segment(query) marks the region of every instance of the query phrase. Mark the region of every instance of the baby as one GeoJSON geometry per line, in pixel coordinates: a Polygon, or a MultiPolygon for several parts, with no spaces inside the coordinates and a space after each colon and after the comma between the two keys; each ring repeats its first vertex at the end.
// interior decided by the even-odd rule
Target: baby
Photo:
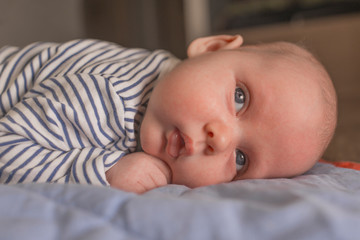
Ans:
{"type": "MultiPolygon", "coordinates": [[[[156,77],[134,93],[121,98],[123,102],[129,99],[133,100],[135,95],[141,97],[131,108],[124,104],[123,108],[133,114],[106,111],[102,114],[93,114],[97,119],[94,125],[91,117],[84,117],[85,125],[98,127],[104,125],[113,126],[117,119],[113,114],[124,115],[125,123],[124,131],[131,127],[126,122],[132,123],[134,139],[122,143],[114,142],[114,136],[122,133],[109,134],[107,143],[102,145],[102,139],[96,139],[96,130],[88,129],[89,134],[76,117],[81,116],[73,113],[74,109],[90,106],[96,110],[83,109],[83,113],[97,111],[96,106],[106,108],[123,103],[116,101],[112,89],[118,94],[141,83],[140,78],[131,84],[126,85],[108,71],[117,60],[107,60],[97,64],[76,66],[96,57],[89,54],[75,61],[62,61],[60,65],[67,65],[66,70],[47,69],[46,73],[39,71],[32,90],[26,94],[18,107],[4,104],[6,97],[10,99],[9,95],[2,94],[1,110],[6,114],[0,121],[0,181],[5,183],[34,181],[58,182],[99,183],[128,191],[140,193],[169,183],[196,187],[245,179],[289,177],[299,175],[310,169],[323,154],[333,135],[336,123],[336,96],[331,80],[322,66],[309,52],[293,44],[282,42],[246,46],[242,46],[243,40],[241,36],[220,35],[196,39],[188,46],[188,59],[180,62],[173,59],[156,77]],[[23,126],[32,124],[27,120],[25,111],[33,112],[31,105],[38,107],[39,114],[36,118],[52,136],[39,138],[30,132],[41,134],[34,126],[29,130],[23,126]],[[76,79],[86,92],[65,95],[77,86],[69,78],[70,74],[78,74],[76,79]],[[16,157],[5,156],[16,147],[18,152],[16,157]],[[74,133],[64,132],[66,123],[70,125],[74,133]],[[104,78],[112,84],[101,88],[104,78]],[[54,169],[44,177],[43,172],[48,168],[54,169]],[[81,101],[83,95],[89,97],[89,102],[81,101]],[[41,147],[28,151],[35,143],[41,147]],[[66,120],[58,121],[59,115],[66,116],[66,120]],[[75,99],[79,106],[73,106],[71,98],[75,99]],[[54,130],[55,126],[62,129],[61,134],[54,130]],[[101,95],[93,101],[91,95],[101,95]],[[72,106],[71,111],[64,108],[68,105],[72,106]],[[102,63],[107,65],[97,70],[102,63]],[[50,98],[56,99],[56,103],[51,102],[50,98]],[[23,111],[24,117],[17,117],[23,111]],[[55,143],[56,138],[60,139],[60,143],[55,143]],[[40,153],[41,157],[33,161],[40,153]],[[27,151],[26,157],[21,152],[27,151]],[[58,80],[60,75],[64,81],[58,80]],[[47,79],[53,79],[47,84],[47,79]],[[128,152],[122,149],[128,147],[128,152]]],[[[131,70],[141,67],[141,60],[131,70]]],[[[0,84],[5,80],[0,77],[0,84]]],[[[16,81],[8,78],[7,82],[16,81]]]]}
{"type": "Polygon", "coordinates": [[[283,42],[242,47],[242,36],[212,36],[195,40],[188,48],[188,59],[181,63],[159,81],[152,94],[140,131],[141,145],[145,153],[130,154],[126,156],[107,172],[108,179],[111,185],[121,188],[143,190],[170,183],[183,184],[191,187],[195,187],[243,179],[289,177],[299,175],[310,169],[322,155],[332,137],[336,123],[336,96],[331,80],[322,66],[310,53],[295,45],[283,42]],[[135,162],[142,162],[141,167],[131,168],[135,162]],[[149,177],[144,181],[140,180],[147,171],[149,177]],[[134,179],[132,171],[136,172],[138,179],[134,179]]]}

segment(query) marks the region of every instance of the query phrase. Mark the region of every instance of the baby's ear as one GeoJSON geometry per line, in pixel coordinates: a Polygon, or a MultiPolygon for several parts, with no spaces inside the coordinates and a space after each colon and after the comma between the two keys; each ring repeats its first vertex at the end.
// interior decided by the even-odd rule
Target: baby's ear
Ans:
{"type": "Polygon", "coordinates": [[[189,58],[200,55],[204,53],[209,52],[216,51],[224,49],[233,49],[237,48],[241,46],[243,42],[243,38],[239,35],[216,35],[214,36],[210,36],[206,37],[198,38],[192,41],[187,50],[187,54],[189,58]]]}

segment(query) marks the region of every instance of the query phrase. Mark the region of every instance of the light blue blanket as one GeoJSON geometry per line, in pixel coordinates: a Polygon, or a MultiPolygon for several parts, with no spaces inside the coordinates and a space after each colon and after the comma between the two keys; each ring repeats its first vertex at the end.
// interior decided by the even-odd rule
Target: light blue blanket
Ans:
{"type": "Polygon", "coordinates": [[[0,239],[99,239],[103,240],[127,239],[180,240],[189,239],[200,240],[221,239],[225,240],[238,239],[272,239],[276,240],[313,239],[360,239],[360,172],[319,163],[310,171],[304,175],[291,179],[255,180],[244,180],[230,183],[192,189],[177,185],[170,185],[139,195],[124,192],[109,188],[84,185],[46,184],[0,185],[0,239]]]}

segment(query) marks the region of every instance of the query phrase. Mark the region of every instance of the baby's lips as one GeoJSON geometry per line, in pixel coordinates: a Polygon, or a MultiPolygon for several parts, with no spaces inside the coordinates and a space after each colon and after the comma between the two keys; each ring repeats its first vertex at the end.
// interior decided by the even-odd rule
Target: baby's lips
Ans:
{"type": "Polygon", "coordinates": [[[178,130],[177,128],[169,137],[168,142],[167,149],[166,149],[169,155],[173,158],[177,158],[181,155],[191,155],[193,152],[193,148],[192,139],[178,130]]]}
{"type": "Polygon", "coordinates": [[[182,138],[178,129],[176,129],[169,137],[168,141],[167,150],[168,154],[173,158],[177,158],[180,154],[180,150],[181,150],[184,148],[185,144],[183,139],[182,138]]]}
{"type": "Polygon", "coordinates": [[[188,136],[181,132],[180,133],[180,134],[184,143],[184,145],[182,149],[180,149],[180,155],[184,154],[187,155],[192,155],[194,151],[193,147],[193,143],[192,139],[188,136]]]}

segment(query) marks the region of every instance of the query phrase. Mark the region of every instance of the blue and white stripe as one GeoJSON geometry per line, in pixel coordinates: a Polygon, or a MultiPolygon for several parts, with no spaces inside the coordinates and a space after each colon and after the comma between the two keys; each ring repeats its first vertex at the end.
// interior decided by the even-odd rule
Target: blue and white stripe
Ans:
{"type": "Polygon", "coordinates": [[[146,105],[157,79],[172,67],[177,61],[170,53],[160,50],[152,52],[142,49],[127,49],[115,44],[102,41],[85,39],[67,42],[63,44],[47,43],[35,43],[24,48],[5,47],[0,50],[0,183],[38,182],[65,182],[107,185],[105,172],[126,154],[136,150],[139,127],[146,105]]]}

